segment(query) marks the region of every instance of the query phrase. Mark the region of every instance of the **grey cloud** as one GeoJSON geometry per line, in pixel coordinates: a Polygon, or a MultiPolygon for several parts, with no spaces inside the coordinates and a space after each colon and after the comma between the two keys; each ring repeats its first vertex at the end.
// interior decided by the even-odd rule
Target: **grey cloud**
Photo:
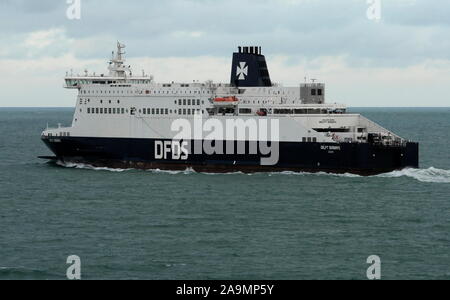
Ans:
{"type": "MultiPolygon", "coordinates": [[[[382,66],[386,65],[405,66],[417,63],[427,59],[450,59],[450,43],[446,41],[450,33],[449,18],[444,17],[450,13],[450,5],[445,0],[424,1],[393,0],[383,1],[382,20],[379,24],[366,19],[367,4],[365,0],[348,0],[336,1],[322,0],[310,1],[256,0],[190,0],[152,1],[82,0],[82,20],[70,21],[65,18],[65,0],[21,1],[3,0],[0,15],[1,35],[8,36],[52,28],[65,28],[68,37],[78,40],[89,39],[93,47],[76,47],[65,50],[83,58],[103,58],[117,39],[127,43],[129,55],[165,57],[170,56],[198,56],[203,55],[228,56],[239,44],[262,45],[268,54],[312,59],[318,56],[345,56],[352,65],[382,66]]],[[[20,55],[18,51],[9,55],[20,55]]]]}

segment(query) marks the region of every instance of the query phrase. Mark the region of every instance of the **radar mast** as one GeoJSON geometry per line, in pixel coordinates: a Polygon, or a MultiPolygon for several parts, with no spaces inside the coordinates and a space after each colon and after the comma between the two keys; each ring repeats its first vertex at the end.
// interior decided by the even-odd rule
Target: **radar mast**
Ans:
{"type": "Polygon", "coordinates": [[[113,51],[113,56],[110,62],[109,61],[109,66],[108,68],[110,72],[110,76],[113,77],[121,77],[126,78],[127,76],[127,72],[131,73],[131,69],[130,66],[125,66],[124,64],[125,60],[124,55],[127,53],[123,52],[123,50],[126,46],[125,45],[120,43],[121,42],[117,42],[117,53],[116,51],[115,55],[113,51]]]}

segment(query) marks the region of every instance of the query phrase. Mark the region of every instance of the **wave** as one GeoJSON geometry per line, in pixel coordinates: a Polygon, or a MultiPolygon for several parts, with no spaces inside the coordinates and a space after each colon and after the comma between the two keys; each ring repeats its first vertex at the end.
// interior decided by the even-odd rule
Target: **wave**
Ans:
{"type": "Polygon", "coordinates": [[[114,168],[98,167],[93,166],[88,164],[78,163],[73,163],[58,161],[55,163],[59,166],[67,168],[82,169],[98,171],[120,172],[123,172],[133,170],[131,169],[118,169],[114,168]]]}
{"type": "Polygon", "coordinates": [[[450,170],[445,170],[432,167],[426,169],[415,169],[409,168],[373,176],[366,177],[354,174],[347,173],[343,174],[337,174],[321,172],[317,173],[295,172],[290,172],[270,173],[270,176],[279,174],[284,175],[316,176],[329,176],[333,177],[356,178],[398,178],[405,177],[414,179],[421,182],[430,183],[450,183],[450,170]]]}
{"type": "MultiPolygon", "coordinates": [[[[59,166],[66,168],[80,169],[98,171],[119,172],[119,173],[123,172],[132,171],[144,171],[142,170],[130,168],[126,169],[115,168],[101,167],[96,167],[92,165],[83,163],[78,163],[58,161],[55,163],[59,166]]],[[[160,173],[174,175],[182,174],[187,175],[197,173],[197,172],[192,169],[192,168],[188,168],[185,170],[176,171],[155,169],[147,170],[146,171],[157,174],[160,173]]]]}
{"type": "Polygon", "coordinates": [[[450,170],[446,170],[434,168],[435,167],[431,167],[427,169],[406,169],[389,173],[379,175],[376,177],[389,178],[394,178],[407,177],[412,178],[421,182],[432,183],[450,183],[450,170]]]}
{"type": "Polygon", "coordinates": [[[315,173],[305,172],[285,171],[283,172],[273,172],[269,173],[269,176],[283,175],[298,176],[326,176],[335,177],[354,178],[362,178],[364,177],[356,174],[347,173],[341,174],[334,173],[318,172],[315,173]]]}
{"type": "Polygon", "coordinates": [[[227,172],[223,173],[205,172],[198,172],[196,171],[192,168],[188,168],[184,170],[173,171],[169,170],[164,170],[158,169],[148,170],[148,172],[155,173],[159,173],[173,175],[184,174],[182,175],[198,174],[210,176],[223,175],[248,175],[250,176],[254,174],[247,174],[243,172],[237,171],[239,172],[227,172]]]}
{"type": "MultiPolygon", "coordinates": [[[[188,168],[184,170],[180,170],[176,171],[155,169],[153,170],[148,170],[148,172],[159,174],[179,175],[180,174],[184,175],[199,174],[211,176],[218,175],[242,175],[251,176],[259,174],[268,174],[268,176],[288,175],[289,176],[324,176],[348,178],[398,178],[405,177],[414,179],[421,182],[430,183],[450,183],[450,170],[445,170],[431,167],[427,169],[406,169],[378,175],[367,177],[349,173],[341,174],[337,174],[322,172],[315,173],[287,171],[283,172],[257,173],[230,172],[228,173],[211,173],[197,172],[192,168],[188,168]]],[[[82,169],[98,171],[121,172],[131,171],[137,169],[120,169],[101,167],[95,167],[89,164],[77,163],[69,163],[58,161],[57,165],[68,168],[82,169]]]]}
{"type": "Polygon", "coordinates": [[[162,174],[177,175],[181,174],[188,175],[197,173],[196,171],[191,168],[187,168],[186,170],[180,170],[176,171],[155,169],[147,170],[149,172],[157,174],[162,174]]]}

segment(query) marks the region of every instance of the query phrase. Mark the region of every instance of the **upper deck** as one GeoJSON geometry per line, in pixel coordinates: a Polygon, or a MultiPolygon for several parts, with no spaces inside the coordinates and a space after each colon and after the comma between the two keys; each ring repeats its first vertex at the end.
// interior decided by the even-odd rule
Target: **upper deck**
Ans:
{"type": "Polygon", "coordinates": [[[81,76],[65,76],[65,83],[64,88],[73,89],[80,89],[84,86],[89,85],[103,85],[105,86],[113,84],[126,84],[139,85],[150,84],[152,83],[152,79],[146,76],[142,77],[130,77],[126,78],[120,77],[99,76],[91,75],[81,76]]]}

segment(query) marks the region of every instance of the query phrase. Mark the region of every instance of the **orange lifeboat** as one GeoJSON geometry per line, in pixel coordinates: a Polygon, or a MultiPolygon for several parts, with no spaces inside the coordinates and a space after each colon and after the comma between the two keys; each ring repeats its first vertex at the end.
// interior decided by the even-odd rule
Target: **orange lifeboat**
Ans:
{"type": "Polygon", "coordinates": [[[223,102],[228,103],[232,102],[236,102],[240,101],[236,98],[238,97],[233,96],[231,97],[223,97],[215,98],[214,101],[217,102],[223,102]]]}

